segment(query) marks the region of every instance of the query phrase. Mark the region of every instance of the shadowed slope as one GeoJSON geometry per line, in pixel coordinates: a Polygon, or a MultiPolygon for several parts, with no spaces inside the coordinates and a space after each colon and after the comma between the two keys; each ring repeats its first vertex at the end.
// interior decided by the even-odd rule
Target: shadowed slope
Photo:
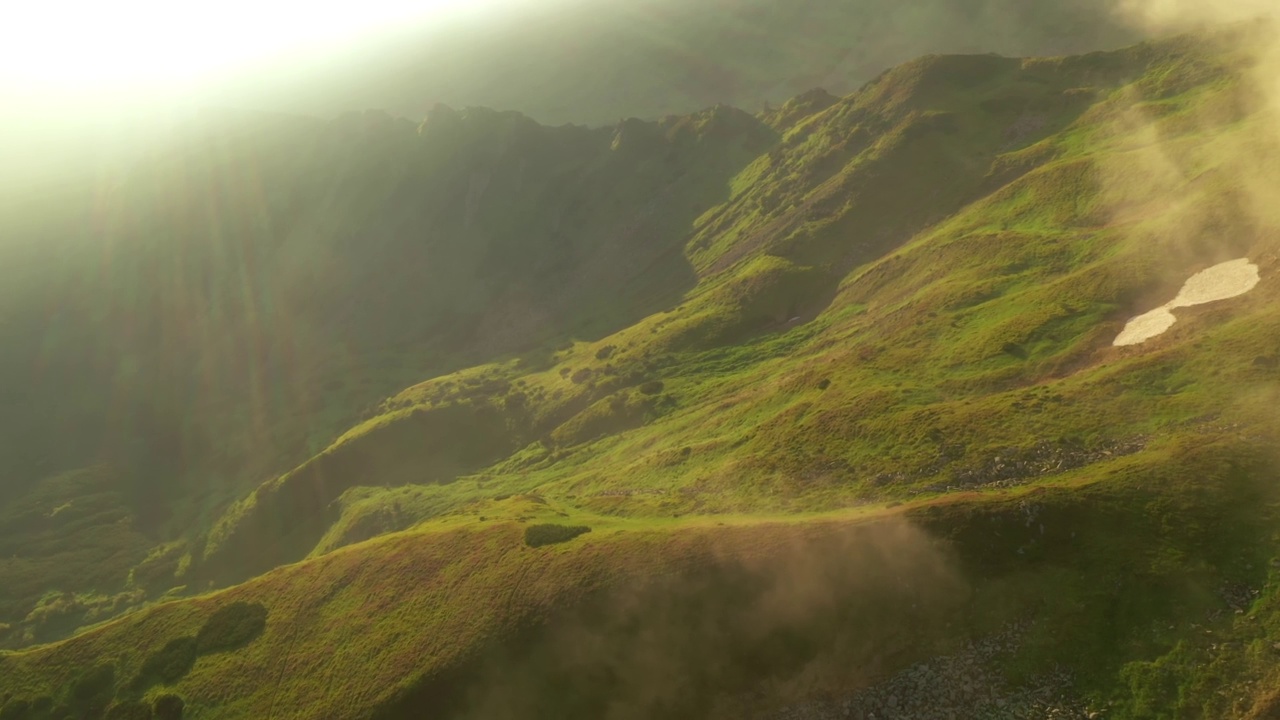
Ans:
{"type": "MultiPolygon", "coordinates": [[[[543,127],[516,113],[440,108],[418,128],[380,113],[347,116],[329,123],[285,117],[211,113],[175,129],[173,137],[124,175],[102,178],[82,207],[79,195],[66,195],[68,221],[44,223],[53,206],[12,216],[16,241],[5,250],[15,282],[5,286],[7,322],[0,324],[0,395],[14,399],[0,407],[0,427],[10,429],[15,452],[4,452],[0,497],[18,497],[41,476],[105,461],[138,529],[158,540],[171,540],[211,521],[229,498],[320,451],[367,407],[417,379],[577,333],[609,332],[670,302],[695,281],[678,250],[694,217],[724,197],[728,178],[775,139],[770,129],[743,113],[722,108],[686,118],[600,129],[543,127]],[[43,243],[35,236],[56,231],[58,242],[43,243]]],[[[169,553],[170,576],[184,553],[169,553]]]]}

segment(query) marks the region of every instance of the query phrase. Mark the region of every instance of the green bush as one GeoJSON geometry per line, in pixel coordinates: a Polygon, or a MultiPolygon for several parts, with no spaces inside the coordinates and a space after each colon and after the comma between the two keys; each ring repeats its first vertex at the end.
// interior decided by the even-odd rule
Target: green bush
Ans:
{"type": "Polygon", "coordinates": [[[171,641],[160,650],[152,654],[146,659],[139,675],[147,681],[156,681],[166,684],[177,682],[193,668],[197,655],[197,640],[191,637],[183,637],[171,641]]]}
{"type": "Polygon", "coordinates": [[[30,703],[24,699],[13,698],[4,703],[3,707],[0,707],[0,720],[26,720],[32,716],[30,710],[30,703]]]}
{"type": "Polygon", "coordinates": [[[644,383],[639,388],[640,392],[646,395],[656,395],[660,393],[664,390],[664,383],[659,380],[652,380],[644,383]]]}
{"type": "Polygon", "coordinates": [[[525,532],[525,542],[528,546],[533,547],[566,542],[590,531],[588,526],[568,526],[556,524],[538,524],[529,526],[525,532]]]}
{"type": "Polygon", "coordinates": [[[133,701],[121,701],[111,706],[106,715],[104,720],[152,720],[152,713],[151,708],[148,704],[138,701],[133,701]]]}
{"type": "Polygon", "coordinates": [[[528,398],[526,394],[519,391],[515,391],[505,396],[504,401],[504,408],[509,411],[515,412],[525,408],[528,404],[528,398]]]}
{"type": "Polygon", "coordinates": [[[1021,346],[1015,343],[1009,342],[1002,345],[1002,352],[1016,358],[1025,360],[1028,356],[1027,351],[1021,346]]]}
{"type": "Polygon", "coordinates": [[[100,715],[114,697],[115,667],[111,664],[100,664],[85,672],[72,683],[68,693],[67,704],[71,714],[77,717],[94,717],[100,715]]]}
{"type": "Polygon", "coordinates": [[[153,708],[153,717],[157,720],[181,720],[185,709],[185,701],[180,697],[173,694],[164,694],[156,697],[153,708]]]}
{"type": "Polygon", "coordinates": [[[234,602],[216,611],[206,622],[199,632],[196,639],[196,648],[199,655],[242,647],[258,637],[264,631],[267,617],[267,609],[260,604],[243,602],[234,602]]]}

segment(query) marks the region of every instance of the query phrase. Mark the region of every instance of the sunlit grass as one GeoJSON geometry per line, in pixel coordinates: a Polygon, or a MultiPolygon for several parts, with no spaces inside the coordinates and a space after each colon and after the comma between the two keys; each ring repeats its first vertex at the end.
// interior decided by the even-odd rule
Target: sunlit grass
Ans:
{"type": "MultiPolygon", "coordinates": [[[[1193,311],[1167,335],[1138,348],[1112,349],[1111,339],[1148,296],[1220,247],[1178,231],[1190,226],[1233,236],[1231,251],[1260,258],[1275,252],[1273,241],[1230,218],[1197,218],[1188,211],[1228,203],[1241,158],[1227,150],[1254,143],[1260,126],[1230,116],[1205,128],[1186,120],[1232,88],[1220,68],[1175,59],[1209,52],[1174,43],[1072,60],[930,59],[910,64],[791,127],[766,156],[738,159],[721,205],[688,216],[686,253],[698,282],[668,308],[601,332],[410,384],[295,467],[241,498],[194,542],[138,551],[123,565],[154,569],[181,565],[194,591],[229,582],[229,590],[158,605],[51,646],[0,656],[0,671],[17,694],[52,694],[94,663],[114,663],[117,677],[132,677],[152,653],[196,632],[215,609],[239,600],[269,609],[264,635],[238,650],[206,656],[170,688],[211,717],[346,717],[386,706],[481,658],[491,647],[631,582],[698,570],[708,544],[727,557],[771,552],[798,539],[905,516],[956,553],[969,594],[957,594],[952,628],[923,627],[894,662],[1030,614],[1040,619],[1009,672],[1034,673],[1056,662],[1071,666],[1091,700],[1118,702],[1117,717],[1148,717],[1153,707],[1197,702],[1207,717],[1226,717],[1194,662],[1207,657],[1247,674],[1264,672],[1259,657],[1228,655],[1192,636],[1223,582],[1274,583],[1264,567],[1276,549],[1269,466],[1254,442],[1272,432],[1279,289],[1266,281],[1251,295],[1193,311]],[[968,486],[962,481],[1039,447],[1091,453],[1089,462],[1019,478],[1012,488],[968,486]],[[1153,126],[1131,122],[1135,99],[1158,98],[1136,109],[1165,135],[1163,161],[1185,170],[1156,178],[1143,149],[1153,126]],[[538,526],[590,528],[565,542],[530,548],[523,534],[538,526]],[[1169,676],[1188,687],[1186,696],[1161,697],[1169,676]]],[[[1212,628],[1255,644],[1277,638],[1273,608],[1263,603],[1256,628],[1227,617],[1212,628]]],[[[723,110],[665,124],[665,133],[710,132],[745,120],[723,110]]],[[[737,687],[716,675],[716,692],[737,687]]],[[[711,582],[704,597],[728,591],[711,582]]]]}

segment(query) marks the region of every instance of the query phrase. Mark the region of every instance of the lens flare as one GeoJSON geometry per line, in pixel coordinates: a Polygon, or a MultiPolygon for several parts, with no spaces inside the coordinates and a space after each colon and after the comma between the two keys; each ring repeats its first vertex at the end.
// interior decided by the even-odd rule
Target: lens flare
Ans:
{"type": "Polygon", "coordinates": [[[34,3],[12,3],[0,10],[0,84],[47,92],[63,89],[117,90],[189,80],[269,57],[346,42],[370,33],[408,23],[437,20],[490,9],[504,0],[370,0],[358,3],[316,3],[297,0],[227,0],[223,2],[188,3],[165,0],[122,0],[106,3],[90,0],[48,0],[34,3]]]}

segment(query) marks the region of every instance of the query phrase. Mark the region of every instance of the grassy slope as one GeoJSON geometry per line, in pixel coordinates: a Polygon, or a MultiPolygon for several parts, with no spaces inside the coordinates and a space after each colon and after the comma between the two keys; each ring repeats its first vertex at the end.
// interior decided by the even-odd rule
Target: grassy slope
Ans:
{"type": "Polygon", "coordinates": [[[56,556],[34,537],[19,558],[0,566],[0,622],[24,626],[0,638],[7,646],[49,636],[28,616],[40,597],[25,590],[30,574],[61,578],[43,590],[105,596],[142,590],[153,596],[189,582],[173,575],[190,564],[190,549],[180,544],[249,489],[317,452],[394,391],[416,380],[574,332],[607,333],[679,296],[696,278],[678,252],[687,222],[722,199],[726,180],[772,141],[773,130],[745,113],[726,109],[602,130],[542,127],[516,113],[439,109],[421,129],[376,112],[325,122],[257,115],[204,118],[175,133],[154,156],[122,176],[107,174],[90,188],[71,187],[59,199],[0,216],[12,239],[3,249],[8,281],[0,292],[6,314],[0,325],[0,413],[5,452],[0,453],[0,499],[47,513],[56,508],[39,488],[78,468],[106,466],[122,517],[102,515],[96,532],[111,534],[121,522],[141,545],[113,562],[114,578],[97,567],[53,567],[96,550],[56,556]],[[609,309],[588,317],[583,307],[609,309]]]}
{"type": "MultiPolygon", "coordinates": [[[[724,695],[746,692],[767,676],[775,688],[760,704],[784,703],[790,694],[848,687],[1011,620],[1034,616],[1036,624],[1010,672],[1034,672],[1058,662],[1078,670],[1081,690],[1140,704],[1116,678],[1128,661],[1170,664],[1219,655],[1227,683],[1246,680],[1268,668],[1263,659],[1215,652],[1225,638],[1266,649],[1275,623],[1274,609],[1264,605],[1236,621],[1205,619],[1223,603],[1213,594],[1226,583],[1262,584],[1275,546],[1275,495],[1245,475],[1266,469],[1250,464],[1248,446],[1199,441],[1166,456],[1099,468],[1036,491],[907,506],[908,517],[922,530],[889,519],[882,509],[833,516],[643,522],[569,516],[594,523],[593,533],[568,545],[534,549],[522,545],[516,520],[560,520],[561,505],[522,497],[505,501],[486,522],[453,521],[381,538],[276,571],[221,594],[158,606],[61,643],[3,657],[7,689],[20,698],[62,694],[87,667],[111,664],[121,685],[138,671],[144,658],[177,636],[194,635],[213,609],[233,601],[260,602],[268,608],[267,632],[241,650],[200,657],[189,675],[162,691],[178,691],[202,717],[393,717],[450,716],[450,710],[487,716],[594,717],[610,706],[680,717],[721,716],[708,704],[724,695]],[[662,659],[672,685],[655,697],[651,678],[653,655],[662,659]],[[524,637],[515,650],[483,652],[492,639],[524,637]],[[610,668],[592,681],[595,662],[610,668]],[[637,638],[630,627],[651,629],[637,638]]],[[[1213,683],[1181,698],[1164,696],[1165,679],[1143,680],[1141,663],[1125,671],[1140,694],[1156,696],[1157,707],[1204,702],[1210,717],[1227,717],[1213,683]]]]}
{"type": "MultiPolygon", "coordinates": [[[[176,687],[203,716],[359,717],[373,710],[412,715],[394,696],[488,716],[511,711],[476,699],[510,695],[550,716],[598,716],[610,697],[539,690],[588,680],[580,660],[559,655],[557,628],[585,628],[611,648],[629,636],[607,617],[676,629],[635,652],[678,657],[680,633],[704,626],[707,615],[644,615],[620,599],[642,578],[707,568],[699,543],[712,543],[720,560],[759,551],[780,561],[830,556],[823,533],[869,517],[906,514],[926,539],[905,546],[942,546],[923,560],[952,569],[936,625],[896,614],[892,583],[862,586],[822,569],[818,593],[867,603],[846,614],[819,611],[768,622],[730,660],[717,655],[676,685],[686,690],[655,699],[647,675],[622,666],[603,684],[636,706],[694,715],[723,710],[700,705],[767,675],[777,682],[775,701],[788,693],[863,681],[964,636],[1030,613],[1038,621],[1010,673],[1035,672],[1056,661],[1075,669],[1081,690],[1122,717],[1242,717],[1265,691],[1279,615],[1269,600],[1238,616],[1214,616],[1223,586],[1272,587],[1267,568],[1277,549],[1270,458],[1276,328],[1276,218],[1240,200],[1248,169],[1274,155],[1271,119],[1244,104],[1246,56],[1209,40],[1178,40],[1115,53],[1057,60],[927,59],[899,68],[845,100],[774,118],[783,141],[733,180],[730,200],[695,220],[686,253],[700,280],[681,305],[596,341],[459,372],[409,388],[323,453],[230,509],[203,543],[201,564],[211,580],[242,573],[249,553],[273,547],[265,566],[315,556],[218,594],[159,606],[56,645],[2,656],[13,693],[51,695],[92,662],[112,661],[126,678],[154,648],[197,627],[210,608],[241,597],[270,608],[266,635],[238,653],[202,659],[176,687]],[[1265,282],[1247,297],[1186,312],[1171,332],[1140,348],[1109,348],[1125,317],[1162,301],[1197,267],[1245,253],[1260,264],[1265,282]],[[542,520],[592,526],[593,532],[562,547],[523,549],[518,526],[542,520]],[[876,639],[881,657],[840,632],[917,626],[919,634],[876,639]],[[448,437],[457,428],[485,428],[486,448],[448,437]],[[547,667],[527,682],[502,681],[504,667],[547,667]],[[1063,472],[1009,470],[1048,458],[1066,465],[1063,472]],[[1017,488],[974,490],[970,479],[994,476],[1017,488]],[[488,640],[506,637],[522,642],[487,655],[488,640]],[[476,681],[478,696],[450,691],[476,681]],[[817,676],[799,669],[818,656],[817,676]]],[[[723,606],[735,569],[724,580],[658,587],[710,610],[723,606]]],[[[744,623],[767,597],[772,569],[749,588],[744,623]]]]}
{"type": "MultiPolygon", "coordinates": [[[[1163,238],[1159,234],[1185,218],[1160,216],[1118,223],[1112,207],[1157,202],[1165,190],[1104,180],[1109,167],[1136,163],[1107,132],[1144,80],[1107,93],[1073,85],[1083,74],[1114,83],[1168,57],[1169,45],[1114,55],[1024,63],[988,58],[926,60],[902,68],[808,121],[828,136],[870,135],[860,153],[836,146],[802,125],[785,134],[781,148],[744,170],[733,198],[696,222],[689,248],[702,280],[680,307],[593,343],[579,343],[552,356],[481,367],[412,387],[387,403],[392,412],[352,429],[311,465],[350,459],[384,482],[399,486],[393,469],[405,463],[423,473],[422,457],[442,462],[451,453],[415,438],[436,417],[489,423],[487,437],[519,452],[459,482],[386,492],[428,504],[427,514],[489,495],[551,487],[595,511],[624,514],[818,508],[904,491],[986,461],[1008,447],[1031,447],[1041,442],[1117,443],[1220,408],[1220,387],[1198,387],[1185,381],[1203,365],[1233,362],[1166,341],[1101,362],[1098,354],[1136,302],[1166,281],[1167,252],[1187,255],[1183,267],[1249,252],[1267,265],[1270,239],[1242,225],[1236,247],[1189,248],[1182,233],[1163,238]],[[930,189],[931,166],[948,153],[959,157],[930,189]],[[1011,137],[1004,124],[1039,126],[1038,135],[1011,137]],[[792,193],[762,217],[762,196],[792,193]],[[924,213],[908,202],[916,191],[935,200],[924,213]],[[664,490],[663,498],[626,495],[633,489],[664,490]],[[749,240],[735,225],[767,228],[749,240]],[[706,237],[731,237],[719,253],[706,237]],[[848,259],[891,252],[877,263],[848,259]],[[930,218],[947,218],[910,240],[930,218]],[[1146,378],[1170,373],[1156,390],[1146,378]],[[859,187],[873,176],[885,189],[859,187]],[[932,118],[956,115],[940,129],[932,118]],[[1102,96],[1088,108],[1075,99],[1102,96]]],[[[328,503],[355,481],[355,472],[336,472],[320,481],[295,471],[271,487],[314,488],[328,503]]],[[[1187,93],[1183,113],[1231,95],[1230,74],[1217,69],[1218,94],[1187,93]]],[[[266,496],[262,493],[224,518],[205,552],[215,554],[241,514],[266,496]]],[[[1214,151],[1215,134],[1183,137],[1189,162],[1214,151]]],[[[1246,384],[1265,371],[1243,355],[1237,377],[1246,384]]],[[[1267,305],[1265,288],[1236,304],[1259,309],[1267,305]]],[[[1231,192],[1223,186],[1204,199],[1212,207],[1231,192]]],[[[1241,135],[1266,130],[1258,120],[1240,125],[1241,135]]],[[[1218,332],[1247,332],[1243,323],[1218,332]]]]}

